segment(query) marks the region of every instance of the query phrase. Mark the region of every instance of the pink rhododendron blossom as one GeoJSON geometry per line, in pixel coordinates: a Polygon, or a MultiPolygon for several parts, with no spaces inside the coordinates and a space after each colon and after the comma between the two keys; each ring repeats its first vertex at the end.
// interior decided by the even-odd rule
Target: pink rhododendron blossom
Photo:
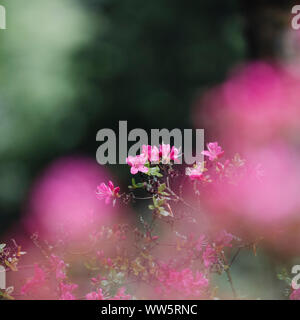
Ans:
{"type": "Polygon", "coordinates": [[[177,148],[173,146],[170,153],[170,159],[174,161],[176,163],[180,162],[179,161],[180,155],[181,157],[180,151],[180,147],[178,150],[177,148]]]}
{"type": "Polygon", "coordinates": [[[205,237],[204,235],[200,235],[198,239],[195,246],[195,249],[200,252],[201,251],[202,251],[204,243],[205,243],[205,237]]]}
{"type": "Polygon", "coordinates": [[[159,279],[161,285],[157,289],[158,292],[169,295],[172,294],[178,295],[184,297],[198,297],[202,295],[208,287],[209,282],[207,278],[203,274],[197,271],[194,275],[190,268],[183,269],[182,271],[177,271],[173,269],[163,265],[163,272],[159,279]]]}
{"type": "Polygon", "coordinates": [[[159,162],[160,157],[159,156],[159,150],[156,146],[146,145],[148,146],[144,145],[142,147],[142,155],[144,155],[147,159],[148,161],[152,163],[156,163],[159,162]]]}
{"type": "Polygon", "coordinates": [[[220,146],[219,147],[218,142],[210,142],[212,143],[208,143],[207,146],[208,150],[202,151],[201,155],[202,154],[206,156],[208,156],[210,161],[213,161],[220,158],[224,153],[224,152],[220,146]]]}
{"type": "Polygon", "coordinates": [[[166,164],[170,162],[170,154],[171,148],[169,144],[164,144],[160,145],[160,153],[162,161],[162,163],[166,164]]]}
{"type": "Polygon", "coordinates": [[[300,289],[296,289],[298,290],[295,290],[291,293],[290,298],[290,300],[300,300],[300,289]]]}
{"type": "Polygon", "coordinates": [[[21,290],[21,294],[24,295],[28,294],[41,286],[42,286],[45,284],[46,280],[46,275],[43,269],[40,268],[38,264],[35,264],[34,267],[34,276],[25,283],[26,284],[22,286],[21,290]]]}
{"type": "Polygon", "coordinates": [[[205,249],[202,256],[205,268],[209,268],[218,261],[217,254],[214,248],[212,248],[209,244],[205,249]]]}
{"type": "Polygon", "coordinates": [[[128,159],[127,157],[126,161],[129,166],[131,166],[131,174],[137,174],[138,172],[147,173],[149,169],[145,166],[145,165],[147,161],[147,157],[143,154],[132,157],[134,156],[128,156],[128,159]]]}
{"type": "Polygon", "coordinates": [[[97,290],[97,292],[95,292],[95,291],[87,294],[86,296],[86,300],[104,300],[104,295],[101,288],[97,290]]]}
{"type": "Polygon", "coordinates": [[[206,170],[204,166],[204,163],[197,163],[195,166],[186,168],[186,175],[192,180],[202,180],[204,178],[203,174],[206,170]]]}
{"type": "Polygon", "coordinates": [[[172,159],[175,162],[179,162],[180,153],[180,149],[178,149],[175,147],[174,146],[171,148],[170,144],[163,144],[159,146],[159,153],[163,164],[169,164],[172,159]]]}
{"type": "Polygon", "coordinates": [[[114,186],[113,182],[109,181],[107,186],[105,183],[101,183],[101,185],[97,187],[97,189],[96,194],[99,199],[102,200],[104,199],[106,204],[108,204],[113,200],[114,200],[119,197],[119,193],[120,189],[119,187],[114,187],[114,186]]]}
{"type": "Polygon", "coordinates": [[[54,270],[56,275],[56,279],[59,280],[64,280],[66,277],[66,267],[67,267],[64,261],[58,257],[54,255],[51,255],[50,257],[50,261],[54,270]]]}
{"type": "Polygon", "coordinates": [[[23,222],[25,227],[29,233],[33,233],[38,230],[40,235],[49,241],[53,241],[59,237],[63,240],[72,242],[72,245],[77,246],[81,241],[93,228],[94,223],[107,223],[115,217],[118,212],[112,206],[106,207],[104,201],[99,201],[95,195],[95,188],[99,183],[99,181],[106,181],[111,180],[106,173],[104,168],[96,164],[94,159],[79,157],[68,157],[57,160],[43,172],[34,185],[26,209],[23,222]]]}
{"type": "Polygon", "coordinates": [[[76,298],[73,294],[73,291],[77,289],[78,287],[78,285],[76,284],[66,284],[62,282],[60,284],[60,291],[61,293],[60,300],[76,300],[76,298]]]}

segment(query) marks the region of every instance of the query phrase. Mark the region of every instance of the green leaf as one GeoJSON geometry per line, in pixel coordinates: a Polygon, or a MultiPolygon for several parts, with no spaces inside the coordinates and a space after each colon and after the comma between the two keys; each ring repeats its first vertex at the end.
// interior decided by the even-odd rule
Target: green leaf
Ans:
{"type": "Polygon", "coordinates": [[[167,211],[162,207],[159,208],[159,213],[164,216],[166,216],[164,217],[170,216],[170,212],[167,211]]]}
{"type": "Polygon", "coordinates": [[[164,183],[160,185],[158,189],[158,192],[161,193],[166,189],[166,184],[164,183]]]}
{"type": "Polygon", "coordinates": [[[157,200],[155,196],[153,196],[153,203],[155,208],[158,208],[159,207],[158,204],[157,200]]]}
{"type": "Polygon", "coordinates": [[[157,203],[158,203],[158,207],[161,207],[163,204],[164,206],[165,200],[166,199],[159,199],[157,203]]]}
{"type": "Polygon", "coordinates": [[[158,166],[152,168],[151,169],[150,167],[147,173],[148,175],[152,176],[163,177],[163,176],[160,172],[160,170],[158,166]]]}
{"type": "Polygon", "coordinates": [[[1,254],[6,246],[6,244],[0,244],[0,252],[1,254]]]}
{"type": "Polygon", "coordinates": [[[132,180],[132,185],[127,187],[130,189],[135,189],[142,188],[144,187],[144,183],[136,183],[135,179],[133,177],[132,180]]]}

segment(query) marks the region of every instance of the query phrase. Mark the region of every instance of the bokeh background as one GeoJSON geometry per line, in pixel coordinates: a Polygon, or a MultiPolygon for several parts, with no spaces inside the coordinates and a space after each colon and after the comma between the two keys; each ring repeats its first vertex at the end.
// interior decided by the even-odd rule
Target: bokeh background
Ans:
{"type": "MultiPolygon", "coordinates": [[[[232,71],[243,64],[258,60],[274,64],[293,61],[299,52],[295,48],[295,42],[288,37],[291,33],[291,9],[295,1],[280,1],[158,0],[147,1],[125,0],[1,0],[7,11],[7,30],[0,30],[0,234],[4,234],[20,221],[36,180],[53,161],[68,156],[84,156],[96,160],[95,154],[97,149],[96,132],[104,127],[118,130],[118,121],[127,120],[130,128],[195,128],[195,107],[202,110],[199,100],[207,90],[222,83],[232,71]]],[[[283,259],[263,250],[254,261],[247,253],[240,259],[234,271],[238,280],[237,287],[247,288],[249,295],[259,292],[260,298],[282,298],[281,285],[276,279],[276,269],[283,259]]],[[[110,173],[117,177],[120,184],[126,186],[129,173],[127,166],[109,166],[110,173]]],[[[217,137],[211,125],[206,134],[207,139],[217,137]]],[[[199,128],[206,128],[206,123],[199,121],[199,128]]]]}

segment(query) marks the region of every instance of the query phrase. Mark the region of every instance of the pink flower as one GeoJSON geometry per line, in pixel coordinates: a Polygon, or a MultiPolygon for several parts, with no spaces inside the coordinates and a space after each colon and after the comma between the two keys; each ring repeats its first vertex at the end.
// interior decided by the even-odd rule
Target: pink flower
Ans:
{"type": "Polygon", "coordinates": [[[162,144],[161,146],[160,144],[159,154],[160,152],[161,159],[163,164],[167,164],[170,163],[170,156],[171,148],[169,144],[162,144]]]}
{"type": "Polygon", "coordinates": [[[220,146],[218,146],[218,142],[210,142],[212,143],[208,143],[207,146],[208,150],[202,151],[201,154],[208,156],[210,161],[213,161],[221,157],[224,153],[224,152],[220,146]]]}
{"type": "Polygon", "coordinates": [[[87,294],[86,296],[86,300],[104,300],[104,295],[101,288],[96,292],[92,292],[87,294]]]}
{"type": "Polygon", "coordinates": [[[156,146],[146,145],[148,146],[144,145],[142,147],[142,155],[144,155],[147,159],[149,162],[154,163],[158,163],[159,161],[159,150],[156,146]]]}
{"type": "Polygon", "coordinates": [[[22,286],[21,291],[21,295],[25,295],[33,291],[39,287],[44,285],[46,281],[46,275],[43,269],[42,269],[37,265],[39,264],[35,264],[34,267],[34,274],[33,278],[30,279],[22,286]]]}
{"type": "Polygon", "coordinates": [[[121,288],[120,288],[115,296],[116,297],[114,297],[110,300],[128,300],[132,299],[131,295],[127,294],[125,294],[126,289],[123,287],[121,288]]]}
{"type": "Polygon", "coordinates": [[[77,289],[78,287],[78,285],[76,284],[66,284],[62,282],[60,284],[60,291],[61,293],[60,300],[76,300],[75,296],[73,295],[73,291],[77,289]]]}
{"type": "Polygon", "coordinates": [[[203,174],[206,170],[207,171],[204,166],[204,162],[202,163],[197,163],[194,167],[190,168],[186,168],[186,175],[192,180],[202,180],[203,178],[203,174]]]}
{"type": "Polygon", "coordinates": [[[213,264],[216,264],[218,260],[217,259],[217,255],[215,249],[214,249],[209,245],[208,245],[203,253],[202,257],[203,259],[204,265],[206,268],[210,268],[213,264]]]}
{"type": "Polygon", "coordinates": [[[290,300],[300,300],[300,289],[296,289],[298,290],[294,290],[290,296],[290,300]]]}
{"type": "Polygon", "coordinates": [[[201,252],[205,241],[205,236],[203,235],[201,235],[198,239],[196,243],[196,247],[195,245],[196,250],[200,252],[200,250],[201,252]]]}
{"type": "Polygon", "coordinates": [[[56,275],[56,279],[59,280],[64,280],[66,277],[66,267],[67,267],[64,261],[58,257],[52,254],[50,257],[50,261],[54,270],[56,275]]]}
{"type": "Polygon", "coordinates": [[[101,200],[105,199],[105,203],[108,204],[110,203],[113,198],[114,200],[119,197],[119,193],[120,189],[119,187],[114,187],[114,184],[110,181],[109,181],[107,186],[105,183],[101,183],[101,185],[97,187],[96,196],[101,200]]]}
{"type": "Polygon", "coordinates": [[[177,271],[164,265],[162,267],[163,271],[161,276],[157,279],[160,281],[161,285],[157,290],[167,296],[174,295],[171,297],[198,297],[202,295],[208,286],[208,281],[202,273],[198,272],[194,275],[190,268],[183,269],[182,271],[177,271]]]}
{"type": "Polygon", "coordinates": [[[177,149],[177,148],[173,146],[170,153],[170,159],[172,160],[176,163],[180,162],[179,161],[180,155],[181,157],[180,153],[180,149],[177,149]]]}
{"type": "Polygon", "coordinates": [[[149,169],[146,166],[145,168],[145,164],[147,161],[148,160],[146,155],[142,154],[134,157],[132,156],[128,156],[128,159],[127,157],[126,161],[129,166],[131,166],[131,174],[137,174],[138,172],[147,173],[149,169]]]}

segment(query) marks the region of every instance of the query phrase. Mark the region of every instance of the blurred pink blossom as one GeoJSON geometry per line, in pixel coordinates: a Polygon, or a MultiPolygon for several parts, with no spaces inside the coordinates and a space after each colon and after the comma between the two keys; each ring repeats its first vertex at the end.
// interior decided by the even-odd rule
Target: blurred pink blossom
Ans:
{"type": "Polygon", "coordinates": [[[101,288],[97,290],[97,292],[95,292],[95,291],[87,294],[86,296],[86,300],[104,300],[104,295],[101,288]]]}
{"type": "Polygon", "coordinates": [[[60,285],[60,289],[61,293],[60,300],[76,300],[76,298],[72,292],[78,288],[78,285],[76,284],[68,284],[61,282],[60,285]]]}
{"type": "Polygon", "coordinates": [[[209,283],[207,278],[203,274],[197,271],[194,275],[190,268],[186,268],[181,271],[177,271],[164,265],[163,268],[163,273],[160,277],[159,280],[161,284],[157,289],[158,293],[167,294],[169,297],[173,295],[181,297],[200,297],[204,293],[207,288],[209,283]]]}
{"type": "Polygon", "coordinates": [[[99,201],[95,195],[95,188],[100,181],[109,180],[107,174],[104,169],[97,164],[94,159],[82,157],[68,157],[56,161],[47,168],[43,174],[37,180],[31,193],[24,222],[28,231],[32,233],[38,231],[42,235],[50,239],[60,237],[60,239],[67,239],[79,241],[81,237],[84,237],[93,223],[102,224],[112,221],[116,216],[116,210],[99,201]]]}
{"type": "Polygon", "coordinates": [[[58,257],[52,254],[50,257],[50,262],[55,272],[56,278],[58,280],[62,280],[66,279],[66,269],[67,267],[64,261],[58,257]]]}
{"type": "Polygon", "coordinates": [[[207,144],[207,150],[201,152],[203,155],[208,156],[210,161],[213,161],[220,158],[224,153],[224,152],[220,146],[219,147],[218,142],[212,142],[207,144]]]}
{"type": "Polygon", "coordinates": [[[40,268],[38,264],[34,264],[34,276],[30,279],[22,286],[21,290],[21,294],[24,295],[31,293],[35,290],[44,285],[46,281],[46,275],[43,269],[40,268]]]}
{"type": "Polygon", "coordinates": [[[116,294],[111,300],[128,300],[132,299],[131,295],[125,293],[126,289],[125,287],[121,287],[120,290],[119,288],[116,294]]]}
{"type": "Polygon", "coordinates": [[[211,245],[207,245],[204,251],[202,256],[205,268],[210,268],[213,264],[217,263],[217,254],[214,248],[211,247],[211,245]]]}
{"type": "Polygon", "coordinates": [[[293,291],[290,296],[290,300],[300,300],[300,289],[296,289],[298,290],[293,290],[293,291]]]}

